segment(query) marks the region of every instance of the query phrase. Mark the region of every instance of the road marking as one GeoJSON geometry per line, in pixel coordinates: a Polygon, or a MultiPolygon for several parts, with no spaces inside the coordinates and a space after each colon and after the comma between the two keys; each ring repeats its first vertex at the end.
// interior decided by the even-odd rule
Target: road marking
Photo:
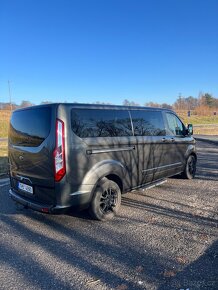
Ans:
{"type": "Polygon", "coordinates": [[[5,181],[9,182],[9,178],[2,178],[1,180],[0,178],[0,183],[7,182],[5,181]]]}
{"type": "Polygon", "coordinates": [[[8,181],[7,183],[1,184],[0,183],[0,188],[10,184],[8,181]]]}
{"type": "Polygon", "coordinates": [[[9,178],[3,178],[5,179],[0,179],[0,188],[10,184],[9,178]]]}

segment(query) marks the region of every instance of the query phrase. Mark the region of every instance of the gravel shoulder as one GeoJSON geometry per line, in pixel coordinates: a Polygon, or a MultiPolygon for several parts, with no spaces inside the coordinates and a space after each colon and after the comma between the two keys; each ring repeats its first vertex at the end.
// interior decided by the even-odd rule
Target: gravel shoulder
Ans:
{"type": "Polygon", "coordinates": [[[1,233],[0,246],[0,275],[1,289],[115,289],[119,290],[136,289],[160,290],[167,289],[218,289],[218,145],[205,142],[197,141],[198,165],[196,179],[189,181],[177,178],[171,178],[163,185],[148,190],[124,194],[120,214],[114,220],[104,223],[90,220],[86,213],[74,212],[70,215],[47,215],[31,211],[15,205],[8,197],[8,183],[0,188],[0,229],[1,233]]]}

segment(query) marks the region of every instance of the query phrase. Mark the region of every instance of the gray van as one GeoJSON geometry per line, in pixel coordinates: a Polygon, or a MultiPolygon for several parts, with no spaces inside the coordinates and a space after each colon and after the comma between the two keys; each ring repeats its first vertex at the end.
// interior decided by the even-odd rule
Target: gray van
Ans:
{"type": "Polygon", "coordinates": [[[131,190],[146,186],[158,182],[164,178],[179,174],[188,179],[192,179],[195,175],[197,158],[194,138],[192,136],[192,126],[185,127],[183,123],[173,111],[165,109],[155,108],[81,104],[59,104],[35,106],[14,111],[11,117],[9,135],[9,151],[10,181],[11,185],[10,194],[13,200],[25,206],[41,212],[50,213],[62,212],[72,207],[87,208],[95,219],[102,220],[107,220],[111,218],[117,213],[121,203],[121,194],[131,190]]]}

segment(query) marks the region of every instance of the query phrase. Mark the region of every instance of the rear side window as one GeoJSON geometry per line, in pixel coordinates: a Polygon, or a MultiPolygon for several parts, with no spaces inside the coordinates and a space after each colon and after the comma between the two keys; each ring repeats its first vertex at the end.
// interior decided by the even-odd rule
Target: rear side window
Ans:
{"type": "Polygon", "coordinates": [[[49,135],[51,123],[51,108],[47,107],[42,108],[36,108],[19,111],[13,113],[11,119],[10,123],[9,138],[9,142],[15,145],[22,146],[36,147],[40,145],[46,138],[49,135]]]}
{"type": "Polygon", "coordinates": [[[71,124],[73,132],[78,136],[82,138],[91,137],[113,137],[128,136],[132,136],[132,130],[131,123],[128,111],[124,110],[115,110],[93,109],[72,109],[71,114],[71,124]]]}
{"type": "Polygon", "coordinates": [[[184,126],[181,121],[180,121],[178,117],[171,113],[166,113],[166,115],[168,126],[168,135],[175,135],[179,136],[184,135],[184,126]]]}
{"type": "Polygon", "coordinates": [[[165,132],[164,123],[162,113],[161,111],[150,111],[144,110],[146,111],[141,110],[131,111],[132,120],[134,129],[134,135],[137,136],[161,136],[166,135],[165,132]]]}

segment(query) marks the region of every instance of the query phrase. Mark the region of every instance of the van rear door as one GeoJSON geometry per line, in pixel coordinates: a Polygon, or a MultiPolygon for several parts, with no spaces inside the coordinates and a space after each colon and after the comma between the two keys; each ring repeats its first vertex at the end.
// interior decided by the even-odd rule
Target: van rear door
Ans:
{"type": "Polygon", "coordinates": [[[53,153],[55,145],[55,123],[56,109],[55,105],[44,105],[42,106],[31,107],[13,112],[10,122],[9,137],[8,141],[11,184],[12,189],[21,195],[27,196],[28,198],[39,201],[53,204],[55,200],[54,187],[54,176],[53,153]]]}

